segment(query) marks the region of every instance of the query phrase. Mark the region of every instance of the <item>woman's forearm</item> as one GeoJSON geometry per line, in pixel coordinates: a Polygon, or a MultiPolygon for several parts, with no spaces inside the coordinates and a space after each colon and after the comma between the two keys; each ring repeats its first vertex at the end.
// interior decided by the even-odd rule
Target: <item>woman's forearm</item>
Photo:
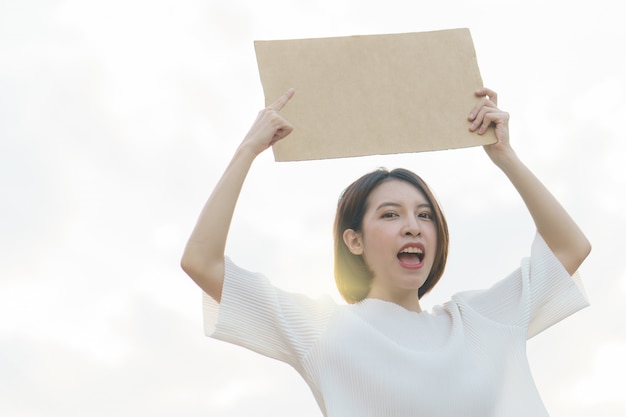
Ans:
{"type": "Polygon", "coordinates": [[[500,160],[497,164],[509,179],[522,198],[532,217],[538,232],[567,271],[572,275],[578,268],[591,251],[591,245],[579,227],[553,195],[518,157],[512,151],[507,157],[500,160]]]}
{"type": "Polygon", "coordinates": [[[185,248],[181,262],[182,268],[197,284],[205,292],[218,301],[220,300],[224,271],[224,251],[229,230],[236,204],[246,176],[254,159],[254,155],[239,148],[203,208],[185,248]]]}

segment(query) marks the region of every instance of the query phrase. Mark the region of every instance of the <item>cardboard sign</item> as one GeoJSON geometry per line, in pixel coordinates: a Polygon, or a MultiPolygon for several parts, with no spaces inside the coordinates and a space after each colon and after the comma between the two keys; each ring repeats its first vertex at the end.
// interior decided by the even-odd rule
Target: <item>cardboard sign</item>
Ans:
{"type": "Polygon", "coordinates": [[[290,135],[273,146],[275,161],[306,160],[451,149],[488,144],[497,141],[492,128],[483,137],[469,131],[467,116],[479,100],[474,94],[475,89],[483,86],[469,29],[455,29],[429,32],[294,40],[255,41],[257,60],[267,106],[291,87],[295,88],[296,94],[280,113],[296,127],[290,135]]]}

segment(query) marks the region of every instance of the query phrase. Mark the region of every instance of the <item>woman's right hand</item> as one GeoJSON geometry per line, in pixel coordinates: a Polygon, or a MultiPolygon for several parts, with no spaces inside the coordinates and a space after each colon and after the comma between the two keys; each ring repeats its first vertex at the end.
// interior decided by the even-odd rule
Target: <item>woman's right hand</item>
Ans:
{"type": "Polygon", "coordinates": [[[289,101],[293,96],[295,91],[292,87],[273,103],[266,108],[260,111],[256,119],[240,146],[240,149],[245,149],[251,151],[256,156],[274,144],[288,135],[293,131],[293,126],[284,118],[278,113],[289,101]]]}

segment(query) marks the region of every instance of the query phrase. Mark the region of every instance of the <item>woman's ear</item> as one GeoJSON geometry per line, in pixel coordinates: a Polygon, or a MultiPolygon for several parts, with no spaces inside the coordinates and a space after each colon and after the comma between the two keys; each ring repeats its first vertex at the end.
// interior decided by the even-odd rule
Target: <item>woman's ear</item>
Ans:
{"type": "Polygon", "coordinates": [[[343,238],[344,242],[352,254],[357,255],[362,255],[363,249],[361,233],[357,232],[352,229],[346,229],[343,233],[343,238]]]}

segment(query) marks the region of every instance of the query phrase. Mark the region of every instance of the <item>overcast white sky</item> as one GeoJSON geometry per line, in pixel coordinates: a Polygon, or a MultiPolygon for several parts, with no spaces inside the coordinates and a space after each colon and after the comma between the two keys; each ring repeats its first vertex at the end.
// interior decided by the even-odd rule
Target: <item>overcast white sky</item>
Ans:
{"type": "MultiPolygon", "coordinates": [[[[200,293],[178,267],[184,243],[206,198],[264,101],[253,48],[253,40],[411,32],[463,27],[471,29],[484,82],[500,93],[500,106],[512,113],[512,137],[519,154],[567,207],[591,239],[595,249],[581,270],[593,305],[528,342],[529,357],[540,391],[553,417],[625,416],[624,377],[626,373],[626,266],[623,253],[626,230],[626,152],[623,123],[626,118],[626,31],[619,3],[612,0],[580,1],[296,1],[0,0],[0,331],[0,415],[16,417],[33,416],[321,416],[307,387],[289,367],[202,335],[200,293]]],[[[480,148],[421,154],[298,163],[275,163],[268,152],[255,163],[241,197],[228,246],[229,254],[239,265],[266,273],[278,286],[316,296],[325,292],[337,297],[332,278],[331,229],[335,203],[341,190],[356,177],[380,166],[413,168],[433,186],[449,218],[452,242],[448,273],[426,301],[426,307],[446,301],[453,292],[487,286],[511,271],[528,252],[534,229],[518,197],[480,148]]]]}

